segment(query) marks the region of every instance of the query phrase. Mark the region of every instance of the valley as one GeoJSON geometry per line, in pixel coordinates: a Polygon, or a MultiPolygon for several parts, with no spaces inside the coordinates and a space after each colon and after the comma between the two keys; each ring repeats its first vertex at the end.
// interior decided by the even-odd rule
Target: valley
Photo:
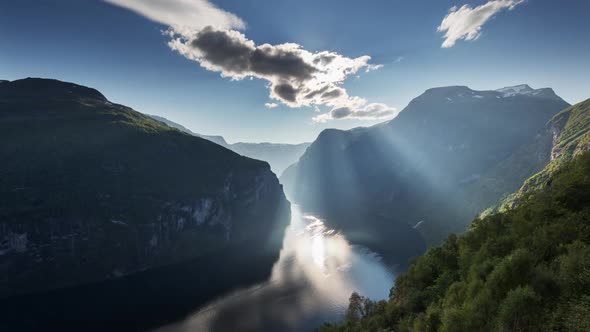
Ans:
{"type": "MultiPolygon", "coordinates": [[[[558,281],[585,267],[586,229],[578,221],[585,220],[590,102],[570,106],[550,89],[533,89],[525,85],[490,91],[475,91],[465,87],[434,88],[413,100],[395,119],[372,127],[323,131],[311,145],[227,144],[223,138],[201,137],[181,125],[109,102],[99,91],[70,83],[42,78],[0,82],[0,127],[3,137],[0,152],[3,159],[0,216],[1,311],[8,314],[0,328],[35,331],[43,327],[64,331],[88,330],[221,331],[300,331],[322,326],[320,330],[375,330],[384,325],[420,330],[423,324],[450,331],[492,328],[480,322],[474,312],[459,306],[471,300],[465,297],[454,298],[459,307],[434,305],[440,299],[448,300],[451,289],[466,293],[465,282],[485,296],[492,316],[494,303],[512,301],[511,296],[523,296],[541,311],[552,307],[544,299],[555,298],[556,308],[565,321],[546,321],[553,326],[575,326],[575,317],[562,312],[587,309],[582,296],[571,310],[565,303],[574,281],[558,281]],[[503,266],[522,255],[524,275],[505,278],[502,293],[486,293],[503,266]],[[280,169],[288,158],[297,160],[282,173],[280,184],[271,168],[280,169]],[[240,149],[267,157],[267,163],[238,155],[240,149]],[[529,253],[522,253],[522,245],[539,247],[529,253]],[[359,294],[362,304],[355,306],[351,293],[359,294]],[[558,296],[546,287],[562,287],[558,296]],[[540,214],[550,216],[538,226],[540,214]],[[27,132],[27,140],[14,141],[27,132]],[[100,321],[91,328],[85,322],[100,321]],[[559,242],[555,250],[546,247],[559,242]]],[[[488,321],[515,326],[512,316],[494,316],[488,321]]]]}
{"type": "Polygon", "coordinates": [[[590,332],[590,56],[590,1],[514,0],[409,1],[143,0],[1,0],[0,5],[0,323],[0,332],[590,332]]]}

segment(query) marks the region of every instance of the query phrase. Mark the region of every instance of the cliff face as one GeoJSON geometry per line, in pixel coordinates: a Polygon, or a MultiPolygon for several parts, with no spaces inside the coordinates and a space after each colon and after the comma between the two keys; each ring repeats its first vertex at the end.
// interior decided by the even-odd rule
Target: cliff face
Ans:
{"type": "Polygon", "coordinates": [[[553,119],[549,122],[548,127],[548,131],[552,138],[551,160],[555,160],[561,156],[562,152],[561,148],[559,146],[559,139],[562,132],[568,121],[570,113],[566,111],[566,113],[559,114],[553,119]]]}
{"type": "Polygon", "coordinates": [[[111,103],[95,90],[68,83],[49,80],[28,79],[0,84],[0,187],[0,296],[96,281],[236,249],[244,259],[255,259],[258,254],[279,251],[283,232],[289,221],[289,207],[279,183],[267,163],[243,157],[203,139],[182,133],[124,106],[111,103]]]}
{"type": "Polygon", "coordinates": [[[549,185],[551,177],[565,165],[578,156],[585,152],[590,151],[590,99],[567,108],[563,110],[553,117],[547,124],[546,135],[551,137],[550,158],[546,164],[532,176],[524,181],[521,187],[512,194],[500,201],[497,205],[490,208],[486,213],[505,210],[516,206],[524,195],[540,190],[549,185]]]}

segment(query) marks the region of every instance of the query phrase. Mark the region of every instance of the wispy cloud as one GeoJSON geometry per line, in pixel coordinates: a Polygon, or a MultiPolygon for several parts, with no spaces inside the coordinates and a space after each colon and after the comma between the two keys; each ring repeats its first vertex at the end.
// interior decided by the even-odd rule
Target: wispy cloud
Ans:
{"type": "Polygon", "coordinates": [[[212,4],[207,0],[104,0],[105,2],[131,10],[149,19],[173,28],[178,31],[184,31],[186,32],[203,29],[207,26],[211,26],[217,29],[234,29],[243,30],[246,26],[245,22],[237,16],[221,9],[212,4]]]}
{"type": "Polygon", "coordinates": [[[369,72],[383,68],[385,66],[382,64],[379,64],[375,65],[367,65],[366,70],[366,72],[369,72]]]}
{"type": "Polygon", "coordinates": [[[445,41],[441,44],[443,48],[448,48],[454,46],[457,40],[463,39],[472,41],[478,39],[481,35],[481,31],[484,24],[488,21],[496,14],[505,9],[511,10],[526,0],[493,0],[474,8],[466,4],[461,7],[452,7],[437,29],[437,31],[444,32],[445,41]]]}
{"type": "Polygon", "coordinates": [[[388,106],[388,105],[380,103],[374,103],[366,104],[366,101],[364,105],[356,108],[344,106],[344,107],[333,108],[330,112],[322,114],[312,118],[313,121],[319,123],[324,123],[331,120],[338,119],[345,119],[374,120],[385,119],[397,114],[397,109],[388,106]]]}
{"type": "MultiPolygon", "coordinates": [[[[381,107],[378,113],[366,99],[349,95],[342,85],[346,79],[363,69],[367,72],[379,69],[382,65],[369,63],[371,56],[365,56],[350,58],[332,51],[310,52],[294,42],[275,45],[265,44],[258,45],[238,30],[244,29],[246,25],[239,17],[216,7],[206,0],[105,0],[108,2],[134,11],[148,18],[169,26],[166,33],[171,39],[169,43],[170,48],[187,58],[196,62],[205,69],[216,72],[232,80],[241,80],[245,78],[259,78],[267,81],[271,99],[293,108],[324,106],[331,108],[322,121],[352,117],[360,119],[372,119],[379,114],[382,118],[393,114],[391,107],[381,107]],[[344,112],[340,109],[347,109],[351,112],[344,112]]],[[[265,104],[270,108],[278,106],[275,102],[265,104]]]]}
{"type": "Polygon", "coordinates": [[[270,109],[275,108],[279,106],[277,103],[265,103],[265,107],[270,109]]]}

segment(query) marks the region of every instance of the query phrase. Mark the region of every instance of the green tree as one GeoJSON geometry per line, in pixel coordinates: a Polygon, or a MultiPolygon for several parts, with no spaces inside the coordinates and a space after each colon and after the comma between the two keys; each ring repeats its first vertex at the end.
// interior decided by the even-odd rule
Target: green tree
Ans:
{"type": "Polygon", "coordinates": [[[534,331],[538,331],[540,322],[539,315],[541,312],[541,298],[536,294],[532,288],[527,286],[523,287],[519,287],[513,290],[509,291],[506,297],[500,305],[496,324],[498,332],[534,331]]]}

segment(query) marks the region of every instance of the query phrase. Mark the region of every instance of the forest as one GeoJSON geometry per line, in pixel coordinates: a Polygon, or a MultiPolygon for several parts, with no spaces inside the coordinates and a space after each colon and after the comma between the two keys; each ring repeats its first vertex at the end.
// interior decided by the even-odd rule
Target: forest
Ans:
{"type": "Polygon", "coordinates": [[[569,331],[590,331],[590,322],[586,319],[590,313],[590,194],[590,153],[583,153],[556,171],[542,188],[523,197],[515,208],[474,220],[469,230],[465,234],[449,236],[441,246],[432,248],[424,255],[416,259],[406,273],[398,277],[387,301],[375,302],[356,293],[351,294],[349,307],[343,321],[338,323],[325,323],[318,331],[569,331]]]}

